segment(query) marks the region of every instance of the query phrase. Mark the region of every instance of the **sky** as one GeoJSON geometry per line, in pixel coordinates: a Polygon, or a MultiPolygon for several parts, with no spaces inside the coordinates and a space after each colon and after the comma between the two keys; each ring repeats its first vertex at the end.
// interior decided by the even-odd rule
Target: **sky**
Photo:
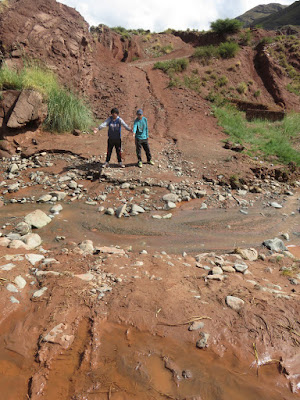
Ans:
{"type": "Polygon", "coordinates": [[[220,18],[234,18],[240,15],[254,7],[261,4],[278,3],[284,5],[291,5],[295,0],[271,0],[267,1],[247,0],[115,0],[111,1],[105,0],[56,0],[62,3],[74,8],[79,12],[90,25],[96,26],[100,24],[104,24],[110,27],[122,26],[128,29],[135,29],[139,28],[148,29],[154,32],[161,32],[169,28],[181,30],[191,29],[206,30],[210,29],[210,23],[220,18]]]}

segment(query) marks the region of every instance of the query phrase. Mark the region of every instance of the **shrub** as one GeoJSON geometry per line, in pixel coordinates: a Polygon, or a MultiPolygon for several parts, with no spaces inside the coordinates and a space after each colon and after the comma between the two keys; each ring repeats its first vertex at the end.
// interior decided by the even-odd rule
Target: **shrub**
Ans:
{"type": "Polygon", "coordinates": [[[241,82],[237,87],[237,89],[238,93],[242,94],[246,93],[247,89],[247,84],[245,82],[241,82]]]}
{"type": "Polygon", "coordinates": [[[173,46],[174,45],[171,44],[161,47],[161,52],[164,54],[168,54],[173,51],[173,46]]]}
{"type": "Polygon", "coordinates": [[[227,77],[223,75],[223,76],[220,77],[217,81],[215,85],[218,87],[222,87],[227,85],[228,81],[228,78],[227,77]]]}
{"type": "Polygon", "coordinates": [[[259,43],[263,45],[265,45],[273,43],[274,39],[274,38],[268,36],[263,38],[262,38],[259,43]]]}
{"type": "Polygon", "coordinates": [[[261,91],[259,90],[258,90],[254,92],[254,97],[257,98],[261,95],[261,91]]]}
{"type": "Polygon", "coordinates": [[[177,59],[165,61],[160,61],[154,64],[154,69],[159,69],[166,73],[170,70],[172,69],[175,72],[181,72],[186,69],[189,63],[188,59],[184,58],[185,59],[177,59]]]}
{"type": "Polygon", "coordinates": [[[58,132],[71,131],[74,129],[78,129],[82,130],[90,128],[93,123],[92,113],[82,100],[70,91],[65,89],[60,86],[55,76],[51,71],[34,64],[26,66],[20,71],[8,68],[5,64],[0,70],[0,89],[15,89],[19,90],[26,89],[34,89],[40,92],[47,102],[48,108],[48,114],[45,123],[45,127],[50,130],[58,132]]]}
{"type": "Polygon", "coordinates": [[[218,48],[212,45],[210,45],[208,46],[197,47],[192,57],[206,60],[208,60],[214,57],[219,57],[218,48]]]}
{"type": "Polygon", "coordinates": [[[248,30],[246,30],[242,33],[240,35],[240,44],[243,46],[249,45],[251,41],[251,32],[248,28],[248,30]]]}
{"type": "Polygon", "coordinates": [[[242,22],[239,21],[235,19],[230,19],[228,18],[223,20],[221,19],[216,20],[216,21],[211,23],[211,29],[215,32],[220,35],[224,35],[236,33],[240,31],[243,25],[242,22]]]}
{"type": "Polygon", "coordinates": [[[233,42],[225,42],[220,44],[218,50],[221,57],[225,59],[231,58],[235,57],[235,56],[239,50],[239,47],[237,43],[233,42]]]}

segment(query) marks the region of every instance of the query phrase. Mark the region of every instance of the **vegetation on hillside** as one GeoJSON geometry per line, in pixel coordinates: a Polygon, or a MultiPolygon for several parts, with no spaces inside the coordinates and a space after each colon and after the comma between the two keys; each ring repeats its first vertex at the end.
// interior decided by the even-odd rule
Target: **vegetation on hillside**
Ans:
{"type": "Polygon", "coordinates": [[[234,34],[238,32],[242,29],[243,23],[235,19],[231,19],[227,18],[228,19],[219,19],[214,22],[211,23],[210,26],[212,30],[213,31],[218,34],[221,35],[225,36],[230,34],[234,34]]]}
{"type": "Polygon", "coordinates": [[[69,90],[61,86],[58,82],[56,76],[50,71],[33,64],[26,66],[21,70],[9,68],[4,64],[0,70],[0,90],[14,89],[18,90],[27,89],[34,89],[40,92],[43,96],[48,106],[48,114],[45,123],[45,128],[51,131],[58,132],[62,132],[71,131],[75,129],[85,130],[91,128],[93,121],[92,112],[82,99],[81,99],[69,90]]]}
{"type": "Polygon", "coordinates": [[[276,160],[286,164],[293,162],[300,167],[300,152],[295,149],[299,147],[299,137],[300,115],[299,113],[290,114],[285,117],[283,121],[277,122],[269,122],[257,119],[251,122],[247,121],[245,117],[245,113],[238,110],[232,106],[227,105],[223,106],[213,106],[214,113],[218,120],[219,125],[223,127],[225,131],[233,142],[244,144],[247,149],[248,154],[252,156],[257,156],[272,161],[276,160]]]}
{"type": "Polygon", "coordinates": [[[238,20],[243,23],[244,28],[245,27],[249,27],[252,25],[256,25],[255,21],[259,19],[265,18],[287,7],[287,6],[276,3],[269,3],[271,4],[267,4],[259,5],[249,10],[240,16],[236,18],[238,20]]]}

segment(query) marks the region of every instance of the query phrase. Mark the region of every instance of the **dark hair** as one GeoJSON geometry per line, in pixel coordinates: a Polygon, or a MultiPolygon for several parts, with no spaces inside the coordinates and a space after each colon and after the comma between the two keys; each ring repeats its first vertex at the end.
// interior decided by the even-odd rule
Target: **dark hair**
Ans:
{"type": "Polygon", "coordinates": [[[111,110],[111,114],[115,113],[119,115],[119,111],[118,108],[114,108],[111,110]]]}

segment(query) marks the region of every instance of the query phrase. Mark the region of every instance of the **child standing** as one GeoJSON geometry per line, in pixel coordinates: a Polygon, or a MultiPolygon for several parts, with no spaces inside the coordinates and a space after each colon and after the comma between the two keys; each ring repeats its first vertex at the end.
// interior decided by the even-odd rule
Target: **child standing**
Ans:
{"type": "Polygon", "coordinates": [[[107,154],[105,164],[104,162],[103,167],[108,167],[110,160],[113,148],[115,147],[118,161],[120,167],[123,168],[126,166],[122,163],[121,150],[121,126],[124,126],[126,130],[132,132],[132,129],[125,123],[123,119],[119,117],[119,111],[116,107],[111,110],[111,116],[105,121],[98,126],[100,127],[94,129],[94,133],[97,133],[97,131],[102,129],[108,125],[108,135],[107,154]]]}
{"type": "Polygon", "coordinates": [[[136,152],[138,160],[138,164],[137,164],[139,168],[142,168],[141,149],[142,146],[146,154],[148,164],[154,165],[154,163],[151,158],[150,147],[149,149],[148,138],[148,127],[147,118],[144,117],[142,109],[138,109],[136,115],[137,113],[137,117],[134,122],[133,132],[135,135],[136,152]]]}

